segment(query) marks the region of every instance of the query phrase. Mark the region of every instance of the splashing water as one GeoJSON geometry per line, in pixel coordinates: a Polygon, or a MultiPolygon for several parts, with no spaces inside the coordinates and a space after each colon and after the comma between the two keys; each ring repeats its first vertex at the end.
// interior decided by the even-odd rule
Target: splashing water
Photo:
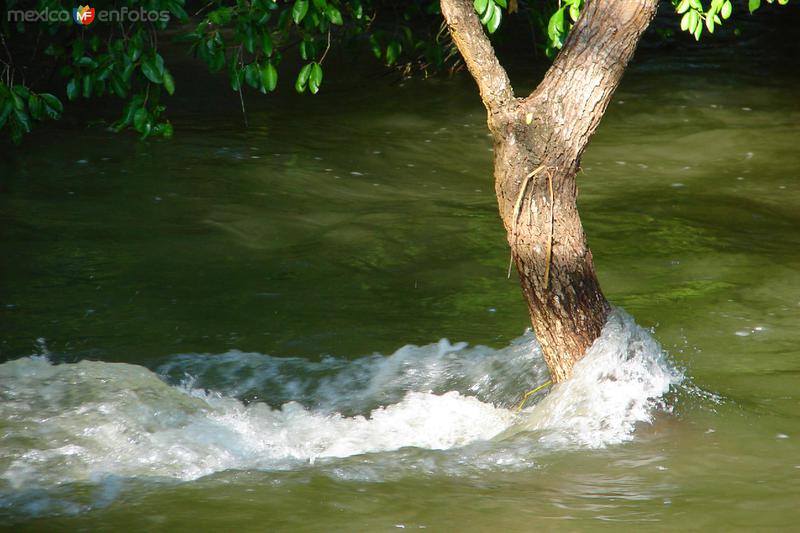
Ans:
{"type": "Polygon", "coordinates": [[[231,469],[283,470],[334,465],[337,476],[361,476],[343,458],[370,453],[370,478],[385,479],[422,461],[431,469],[455,476],[481,468],[526,468],[538,455],[566,447],[599,447],[630,440],[637,423],[649,422],[669,388],[682,380],[682,374],[670,365],[656,341],[621,311],[614,312],[600,337],[576,368],[574,378],[553,388],[542,401],[517,414],[512,410],[521,393],[547,378],[536,339],[529,333],[500,350],[441,342],[425,346],[406,346],[389,356],[375,355],[352,361],[330,358],[317,362],[233,351],[222,355],[176,355],[153,372],[137,365],[84,361],[73,364],[52,365],[45,356],[28,357],[0,365],[0,507],[11,505],[22,493],[68,483],[98,483],[110,477],[184,481],[231,469]]]}

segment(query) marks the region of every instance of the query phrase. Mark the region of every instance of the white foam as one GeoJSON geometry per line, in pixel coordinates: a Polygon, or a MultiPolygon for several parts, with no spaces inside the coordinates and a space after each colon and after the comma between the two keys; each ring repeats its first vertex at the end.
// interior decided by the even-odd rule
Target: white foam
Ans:
{"type": "Polygon", "coordinates": [[[574,375],[570,380],[560,384],[536,406],[528,409],[528,419],[520,425],[527,430],[551,430],[542,440],[563,445],[575,444],[595,448],[631,440],[637,423],[651,422],[654,410],[658,406],[665,407],[660,400],[670,387],[681,382],[683,374],[670,365],[656,340],[645,330],[637,325],[630,316],[617,311],[610,317],[601,337],[597,339],[585,357],[576,364],[574,375]]]}
{"type": "Polygon", "coordinates": [[[596,343],[576,368],[575,376],[518,415],[512,410],[522,392],[546,380],[538,346],[530,333],[501,350],[441,342],[425,346],[407,346],[388,356],[375,355],[353,361],[329,358],[319,362],[235,352],[214,356],[177,355],[165,363],[158,374],[137,365],[86,361],[54,365],[44,357],[28,357],[0,365],[0,419],[5,421],[0,442],[0,503],[20,491],[78,482],[98,482],[111,477],[120,478],[192,480],[215,472],[239,469],[288,470],[315,464],[332,465],[339,476],[355,475],[340,458],[370,453],[371,476],[379,477],[423,463],[448,475],[459,475],[483,468],[526,468],[553,447],[599,447],[632,439],[636,424],[650,421],[662,395],[682,377],[671,367],[655,340],[628,316],[616,311],[596,343]],[[177,384],[190,375],[192,386],[177,384]]]}

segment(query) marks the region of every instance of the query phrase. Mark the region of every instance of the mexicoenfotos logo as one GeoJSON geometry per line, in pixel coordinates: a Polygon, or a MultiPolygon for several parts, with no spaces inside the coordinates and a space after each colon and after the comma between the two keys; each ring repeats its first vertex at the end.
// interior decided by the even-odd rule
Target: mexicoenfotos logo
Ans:
{"type": "Polygon", "coordinates": [[[87,5],[85,6],[79,6],[73,9],[73,19],[76,24],[87,26],[93,22],[95,18],[95,9],[87,5]]]}
{"type": "Polygon", "coordinates": [[[148,10],[141,6],[135,9],[131,9],[126,6],[114,9],[96,10],[88,5],[80,5],[72,9],[72,17],[67,9],[62,8],[50,9],[49,7],[42,10],[7,10],[7,23],[29,23],[33,22],[56,23],[73,23],[85,27],[96,21],[103,23],[129,22],[133,23],[142,22],[160,22],[167,23],[170,19],[170,12],[166,10],[159,11],[148,10]]]}

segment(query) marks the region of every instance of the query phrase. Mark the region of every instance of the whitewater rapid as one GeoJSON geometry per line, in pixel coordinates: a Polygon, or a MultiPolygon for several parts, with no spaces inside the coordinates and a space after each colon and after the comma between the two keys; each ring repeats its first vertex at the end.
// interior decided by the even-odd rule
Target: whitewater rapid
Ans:
{"type": "Polygon", "coordinates": [[[537,342],[529,332],[501,350],[443,341],[425,346],[406,346],[387,356],[378,354],[354,360],[326,358],[318,362],[235,351],[217,355],[187,354],[172,356],[152,370],[136,365],[90,361],[53,365],[46,356],[31,356],[0,364],[0,507],[13,505],[23,494],[73,483],[102,483],[113,480],[187,481],[227,470],[287,470],[335,465],[336,476],[383,479],[424,464],[426,470],[457,476],[484,468],[528,468],[551,449],[597,448],[632,440],[637,424],[651,422],[657,410],[670,408],[662,398],[684,375],[672,365],[652,335],[621,311],[615,311],[587,356],[576,365],[573,378],[536,395],[522,412],[514,411],[522,393],[549,379],[537,342]],[[342,459],[357,456],[368,457],[358,469],[342,459]]]}

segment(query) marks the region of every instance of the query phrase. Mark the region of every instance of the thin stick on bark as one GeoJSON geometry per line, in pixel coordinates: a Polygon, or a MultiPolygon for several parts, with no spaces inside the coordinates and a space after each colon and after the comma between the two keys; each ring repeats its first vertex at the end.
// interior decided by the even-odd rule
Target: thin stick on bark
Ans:
{"type": "Polygon", "coordinates": [[[552,251],[554,231],[554,194],[552,182],[552,175],[548,169],[547,172],[550,201],[549,237],[546,255],[546,261],[544,277],[544,289],[546,290],[549,285],[549,275],[552,257],[552,251]]]}
{"type": "MultiPolygon", "coordinates": [[[[516,238],[516,231],[517,223],[522,204],[523,199],[529,183],[532,177],[545,167],[541,165],[526,176],[522,184],[514,207],[512,223],[512,238],[516,238]]],[[[511,272],[513,261],[513,252],[511,252],[507,275],[507,278],[510,279],[511,272]]]]}

